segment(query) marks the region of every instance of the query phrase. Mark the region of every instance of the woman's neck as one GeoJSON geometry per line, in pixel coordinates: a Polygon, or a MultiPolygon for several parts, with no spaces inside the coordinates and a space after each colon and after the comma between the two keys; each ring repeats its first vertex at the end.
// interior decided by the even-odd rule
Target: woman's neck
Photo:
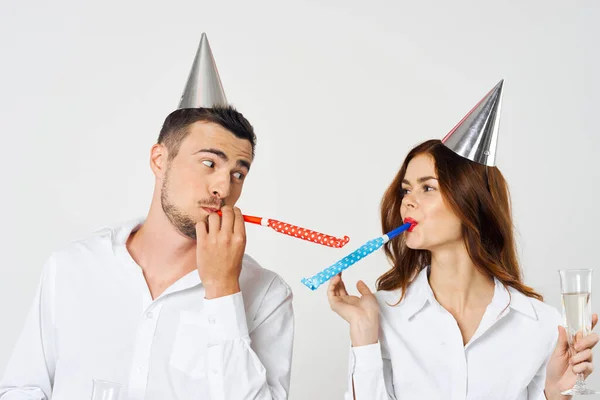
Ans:
{"type": "Polygon", "coordinates": [[[472,261],[463,242],[436,249],[431,251],[431,267],[429,278],[429,283],[438,302],[455,316],[460,316],[468,309],[486,307],[492,300],[494,289],[494,280],[480,271],[472,261]]]}

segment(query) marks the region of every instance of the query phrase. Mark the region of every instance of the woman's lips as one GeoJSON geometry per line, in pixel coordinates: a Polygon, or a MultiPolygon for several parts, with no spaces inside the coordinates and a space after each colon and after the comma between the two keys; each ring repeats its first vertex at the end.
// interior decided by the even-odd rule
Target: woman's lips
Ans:
{"type": "Polygon", "coordinates": [[[415,228],[418,223],[417,221],[409,217],[408,217],[404,219],[404,223],[409,223],[412,225],[408,228],[408,232],[412,232],[414,228],[415,228]]]}

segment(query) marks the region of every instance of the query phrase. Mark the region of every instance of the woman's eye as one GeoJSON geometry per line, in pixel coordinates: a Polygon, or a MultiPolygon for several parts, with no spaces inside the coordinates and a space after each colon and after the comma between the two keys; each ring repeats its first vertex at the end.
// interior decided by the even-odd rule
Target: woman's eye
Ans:
{"type": "Polygon", "coordinates": [[[214,166],[214,162],[209,160],[205,160],[201,162],[206,166],[210,168],[213,168],[214,166]]]}

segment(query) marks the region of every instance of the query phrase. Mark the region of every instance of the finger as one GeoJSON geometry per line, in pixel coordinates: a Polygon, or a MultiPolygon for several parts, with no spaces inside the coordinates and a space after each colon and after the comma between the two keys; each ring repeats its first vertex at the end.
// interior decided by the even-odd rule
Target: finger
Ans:
{"type": "Polygon", "coordinates": [[[225,232],[226,233],[232,233],[233,231],[234,212],[231,206],[223,206],[221,209],[222,216],[221,221],[221,228],[220,226],[221,231],[225,232]]]}
{"type": "Polygon", "coordinates": [[[577,331],[573,337],[572,338],[572,346],[575,351],[577,351],[577,345],[579,341],[583,336],[581,331],[577,331]]]}
{"type": "Polygon", "coordinates": [[[338,294],[342,296],[348,296],[348,292],[347,292],[345,284],[342,278],[342,274],[341,273],[337,275],[340,277],[340,283],[338,288],[339,292],[338,294]]]}
{"type": "Polygon", "coordinates": [[[570,364],[575,365],[584,362],[591,362],[592,360],[592,353],[591,349],[586,349],[576,354],[572,357],[569,359],[570,364]]]}
{"type": "Polygon", "coordinates": [[[220,230],[220,224],[221,224],[219,215],[215,213],[211,213],[208,218],[208,236],[211,236],[216,237],[220,230]]]}
{"type": "Polygon", "coordinates": [[[563,326],[559,325],[558,328],[558,338],[556,346],[553,354],[560,357],[563,356],[569,352],[569,345],[566,330],[563,326]]]}
{"type": "Polygon", "coordinates": [[[590,362],[584,362],[573,366],[572,371],[576,374],[582,373],[587,376],[588,375],[592,373],[593,369],[593,364],[590,362]]]}
{"type": "Polygon", "coordinates": [[[594,347],[598,342],[600,338],[599,334],[594,333],[592,333],[585,337],[579,337],[574,347],[575,351],[579,352],[585,349],[590,349],[594,347]]]}
{"type": "Polygon", "coordinates": [[[328,296],[331,292],[331,294],[334,294],[337,289],[338,286],[341,279],[338,275],[337,275],[330,279],[328,286],[328,290],[327,288],[328,296]]]}
{"type": "Polygon", "coordinates": [[[363,295],[367,295],[372,294],[372,293],[366,284],[365,284],[362,280],[357,282],[357,288],[360,294],[363,295]]]}
{"type": "Polygon", "coordinates": [[[593,314],[592,317],[592,328],[593,330],[596,325],[598,321],[598,316],[597,314],[593,314]]]}
{"type": "Polygon", "coordinates": [[[238,207],[233,208],[234,215],[233,232],[237,235],[241,235],[245,240],[246,236],[245,223],[242,212],[241,211],[238,207]]]}
{"type": "Polygon", "coordinates": [[[330,287],[334,288],[333,289],[333,294],[338,297],[341,296],[348,295],[345,286],[340,274],[339,274],[335,276],[330,280],[329,288],[330,287]]]}
{"type": "Polygon", "coordinates": [[[332,305],[338,296],[338,287],[341,279],[340,277],[336,275],[330,281],[328,286],[327,293],[328,299],[331,305],[332,305]]]}
{"type": "Polygon", "coordinates": [[[204,241],[207,235],[208,225],[207,227],[207,223],[208,222],[203,219],[199,221],[195,224],[196,236],[197,241],[204,241]]]}

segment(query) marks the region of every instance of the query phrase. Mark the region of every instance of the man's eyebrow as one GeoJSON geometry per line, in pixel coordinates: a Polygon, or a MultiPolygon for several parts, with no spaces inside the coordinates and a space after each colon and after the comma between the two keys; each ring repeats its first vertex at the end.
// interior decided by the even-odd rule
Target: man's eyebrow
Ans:
{"type": "Polygon", "coordinates": [[[205,152],[203,153],[209,153],[213,154],[217,156],[225,161],[228,161],[229,159],[227,155],[222,151],[217,149],[211,148],[207,148],[209,149],[202,149],[195,152],[194,154],[205,152]]]}
{"type": "MultiPolygon", "coordinates": [[[[206,149],[202,149],[195,152],[194,154],[201,153],[208,153],[213,154],[220,158],[221,159],[226,162],[229,161],[229,157],[222,151],[217,149],[212,148],[208,148],[206,149]]],[[[251,165],[249,161],[242,159],[238,160],[237,159],[236,165],[240,167],[246,168],[249,172],[251,165]]]]}

